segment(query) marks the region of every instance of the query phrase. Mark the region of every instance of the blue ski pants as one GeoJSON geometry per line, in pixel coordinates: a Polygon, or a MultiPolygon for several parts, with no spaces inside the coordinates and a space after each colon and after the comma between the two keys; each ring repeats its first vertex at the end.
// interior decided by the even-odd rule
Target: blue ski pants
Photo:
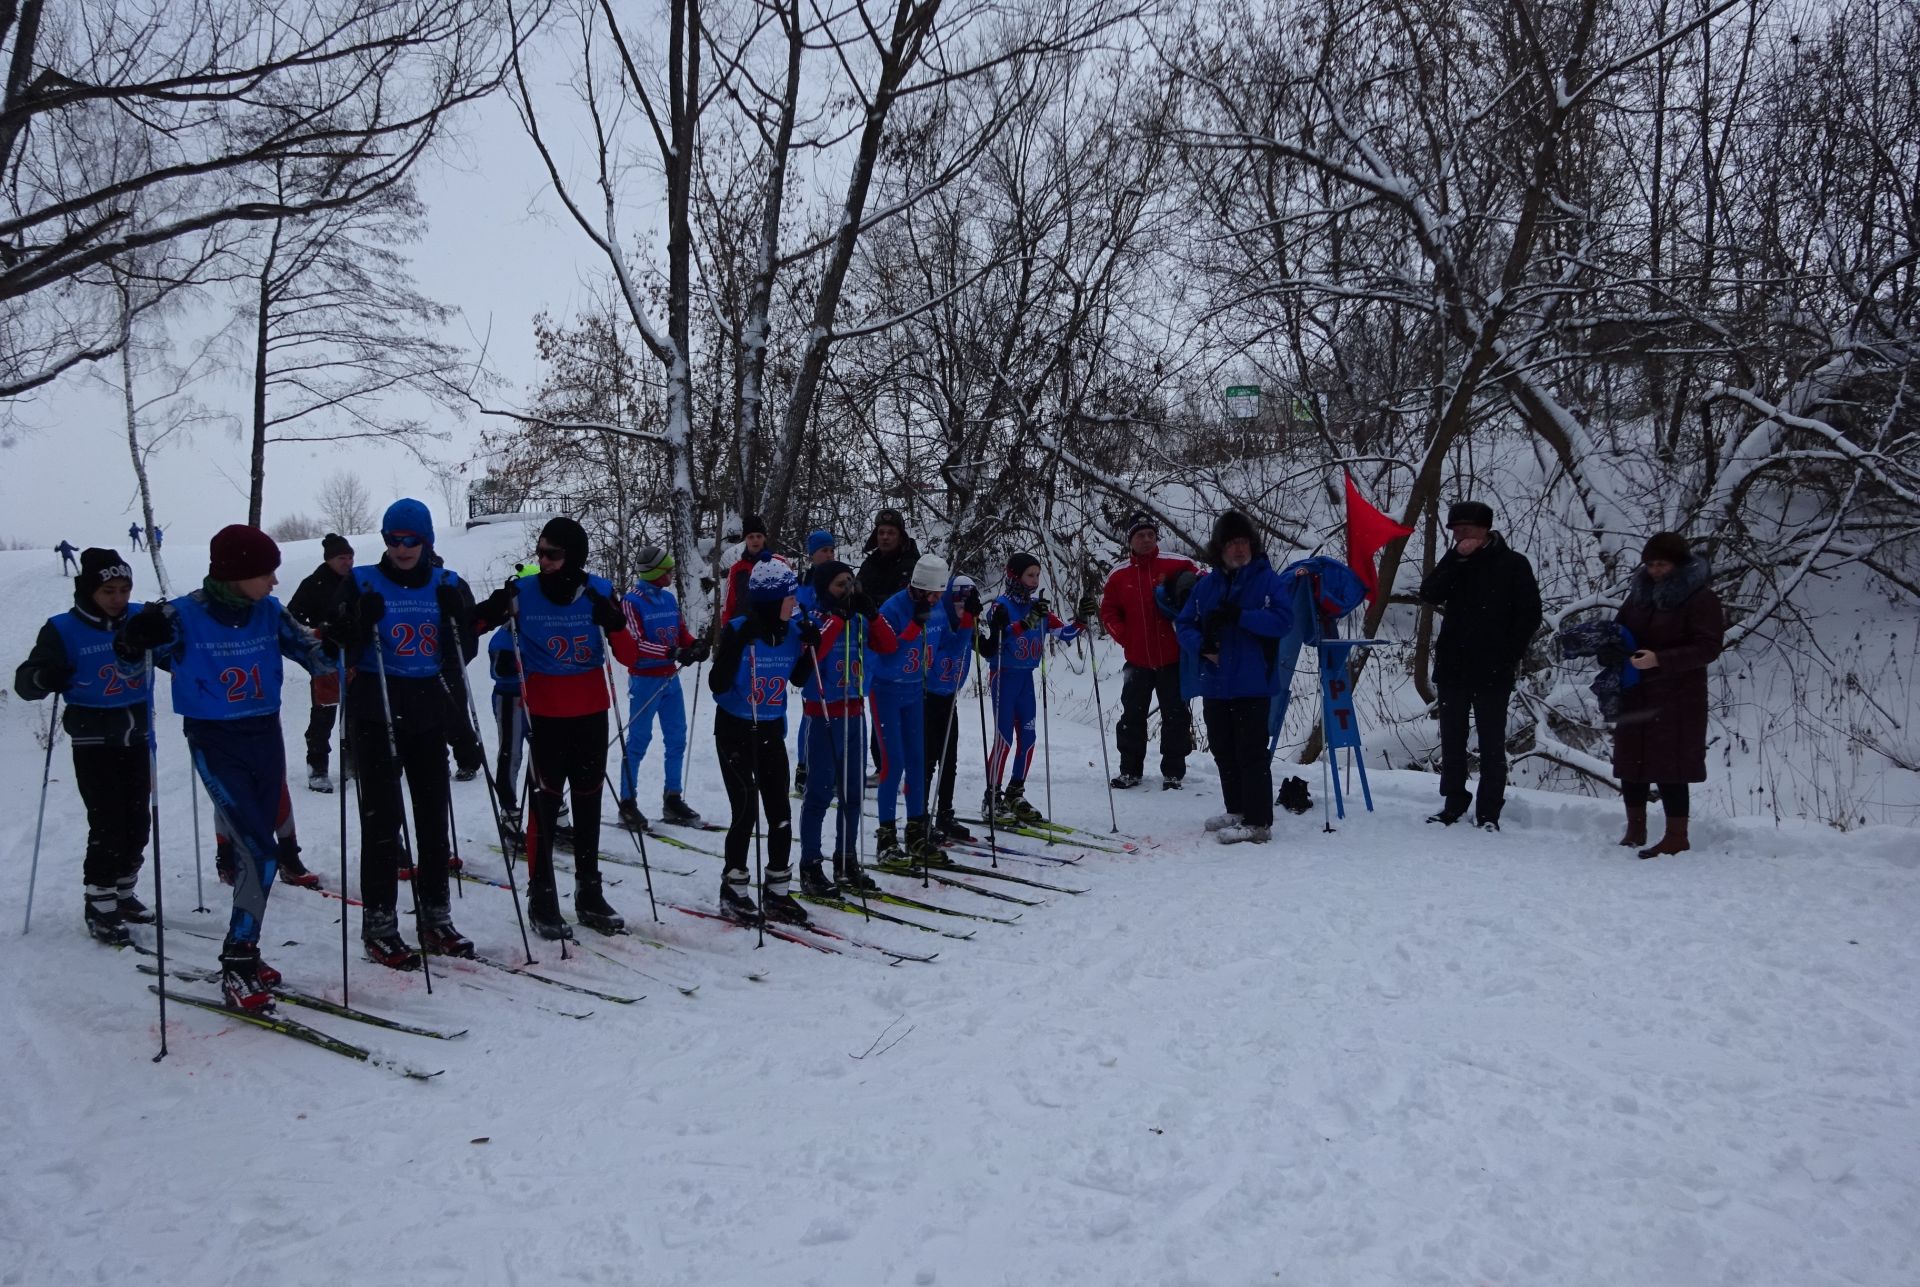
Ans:
{"type": "Polygon", "coordinates": [[[629,717],[622,763],[620,794],[622,800],[636,799],[638,768],[652,742],[654,721],[657,716],[664,747],[664,792],[677,795],[682,791],[688,732],[685,700],[679,674],[660,676],[629,675],[629,717]]]}

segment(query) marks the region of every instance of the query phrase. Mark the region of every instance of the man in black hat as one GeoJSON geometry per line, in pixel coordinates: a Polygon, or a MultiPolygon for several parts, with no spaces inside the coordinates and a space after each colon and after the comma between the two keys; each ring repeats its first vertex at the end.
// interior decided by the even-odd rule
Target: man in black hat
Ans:
{"type": "MultiPolygon", "coordinates": [[[[316,630],[327,620],[333,599],[353,566],[354,551],[350,543],[338,533],[328,533],[322,540],[322,562],[300,583],[287,605],[287,612],[303,625],[316,630]]],[[[329,756],[339,697],[338,675],[330,674],[312,678],[312,702],[309,723],[305,735],[310,790],[327,794],[333,790],[329,775],[329,756]]]]}
{"type": "Polygon", "coordinates": [[[864,557],[857,575],[858,583],[873,603],[878,605],[908,586],[920,554],[917,544],[908,534],[904,518],[899,510],[888,508],[879,510],[872,533],[863,547],[864,557]]]}
{"type": "Polygon", "coordinates": [[[1431,674],[1437,689],[1442,759],[1440,786],[1444,808],[1427,819],[1450,826],[1475,805],[1475,826],[1497,831],[1505,792],[1507,713],[1520,662],[1543,618],[1539,589],[1528,559],[1510,548],[1493,526],[1493,510],[1481,501],[1461,501],[1450,507],[1447,521],[1454,543],[1421,584],[1418,598],[1442,612],[1431,674]],[[1467,733],[1469,716],[1478,732],[1480,779],[1478,799],[1468,789],[1467,733]]]}

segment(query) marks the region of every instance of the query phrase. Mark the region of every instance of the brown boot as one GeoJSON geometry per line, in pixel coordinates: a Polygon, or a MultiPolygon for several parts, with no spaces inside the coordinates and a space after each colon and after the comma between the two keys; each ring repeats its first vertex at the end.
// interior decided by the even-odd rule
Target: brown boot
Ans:
{"type": "Polygon", "coordinates": [[[1688,851],[1690,846],[1688,838],[1689,818],[1683,817],[1666,817],[1664,834],[1657,844],[1639,851],[1639,858],[1646,859],[1663,855],[1672,855],[1688,851]]]}
{"type": "Polygon", "coordinates": [[[1647,808],[1645,804],[1635,805],[1629,803],[1626,807],[1627,824],[1625,832],[1619,842],[1619,846],[1640,848],[1647,844],[1647,808]]]}

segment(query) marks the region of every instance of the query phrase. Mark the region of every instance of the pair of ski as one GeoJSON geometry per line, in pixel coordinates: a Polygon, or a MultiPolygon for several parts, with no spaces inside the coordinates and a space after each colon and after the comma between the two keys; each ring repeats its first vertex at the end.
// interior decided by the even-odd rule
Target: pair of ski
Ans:
{"type": "Polygon", "coordinates": [[[932,963],[939,953],[921,954],[843,934],[814,922],[802,926],[761,918],[750,921],[728,914],[711,904],[690,905],[662,899],[660,905],[697,918],[717,921],[737,929],[759,929],[769,937],[796,944],[824,954],[861,956],[895,966],[903,962],[932,963]]]}
{"type": "MultiPolygon", "coordinates": [[[[1025,824],[1009,822],[997,822],[991,825],[997,834],[1011,834],[1052,843],[1064,843],[1099,852],[1119,854],[1139,853],[1143,847],[1140,839],[1123,833],[1101,833],[1052,822],[1025,824]]],[[[965,817],[960,820],[973,826],[986,827],[990,825],[981,817],[965,817]]]]}

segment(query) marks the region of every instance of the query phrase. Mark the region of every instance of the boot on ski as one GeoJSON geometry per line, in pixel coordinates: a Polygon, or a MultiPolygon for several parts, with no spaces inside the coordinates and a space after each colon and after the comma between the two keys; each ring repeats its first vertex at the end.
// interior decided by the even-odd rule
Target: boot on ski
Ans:
{"type": "Polygon", "coordinates": [[[926,817],[908,818],[905,835],[905,849],[908,859],[917,865],[928,866],[951,866],[952,859],[932,838],[926,817]]]}
{"type": "Polygon", "coordinates": [[[524,845],[525,839],[522,813],[518,807],[513,805],[502,805],[500,813],[500,823],[505,832],[509,847],[517,850],[524,845]]]}
{"type": "Polygon", "coordinates": [[[839,896],[840,891],[835,881],[825,870],[823,859],[819,857],[803,858],[800,864],[800,886],[803,893],[811,897],[834,898],[839,896]]]}
{"type": "Polygon", "coordinates": [[[792,790],[792,795],[797,798],[804,796],[807,784],[807,768],[804,762],[796,766],[792,790]]]}
{"type": "Polygon", "coordinates": [[[625,928],[624,918],[608,904],[604,897],[602,879],[583,877],[576,878],[574,906],[576,918],[580,924],[603,934],[613,935],[621,933],[625,928]]]}
{"type": "Polygon", "coordinates": [[[683,826],[698,827],[703,821],[701,815],[686,803],[682,794],[678,792],[665,792],[662,797],[661,814],[663,821],[683,826]]]}
{"type": "Polygon", "coordinates": [[[1010,782],[1003,793],[1003,810],[1010,819],[1010,825],[1037,827],[1046,824],[1046,818],[1025,797],[1025,781],[1021,779],[1010,782]]]}
{"type": "Polygon", "coordinates": [[[549,941],[569,940],[573,938],[572,928],[562,917],[559,906],[557,891],[550,878],[545,881],[530,881],[526,905],[527,922],[538,936],[549,941]]]}
{"type": "Polygon", "coordinates": [[[368,906],[363,913],[363,947],[370,961],[396,971],[409,972],[420,968],[421,960],[418,952],[400,937],[397,914],[392,908],[378,909],[368,906]]]}
{"type": "Polygon", "coordinates": [[[649,825],[648,819],[638,807],[634,799],[623,799],[618,802],[617,820],[619,825],[630,831],[646,832],[649,825]]]}
{"type": "Polygon", "coordinates": [[[130,876],[122,878],[116,889],[116,902],[121,919],[127,923],[150,924],[154,922],[155,918],[151,911],[135,894],[136,877],[130,876]]]}
{"type": "Polygon", "coordinates": [[[909,861],[909,855],[900,841],[895,823],[883,822],[878,825],[876,833],[875,850],[876,862],[880,864],[896,863],[903,864],[909,861]]]}
{"type": "Polygon", "coordinates": [[[939,842],[969,843],[976,839],[975,834],[949,811],[938,815],[935,825],[935,838],[939,842]]]}
{"type": "Polygon", "coordinates": [[[283,842],[277,861],[277,875],[280,882],[299,887],[312,889],[320,887],[320,877],[308,869],[301,860],[298,847],[283,842]]]}
{"type": "Polygon", "coordinates": [[[720,911],[728,918],[744,925],[755,925],[759,923],[760,913],[752,898],[750,878],[745,869],[733,868],[724,872],[719,897],[720,911]]]}
{"type": "Polygon", "coordinates": [[[883,892],[881,887],[865,872],[857,857],[835,853],[833,857],[833,868],[836,881],[843,892],[858,895],[871,895],[883,892]]]}
{"type": "Polygon", "coordinates": [[[765,883],[762,893],[762,910],[768,921],[803,926],[809,923],[807,912],[792,896],[790,891],[791,869],[787,867],[768,867],[765,872],[765,883]]]}
{"type": "Polygon", "coordinates": [[[278,972],[269,969],[261,962],[257,944],[242,943],[229,939],[223,944],[220,956],[222,996],[227,1006],[240,1012],[258,1014],[272,1011],[275,1003],[270,988],[279,981],[278,972]]]}
{"type": "Polygon", "coordinates": [[[88,886],[84,906],[84,921],[90,935],[99,942],[116,948],[128,946],[131,940],[118,906],[117,891],[88,886]]]}
{"type": "Polygon", "coordinates": [[[453,926],[449,906],[422,904],[420,912],[420,951],[432,955],[471,958],[475,953],[474,943],[453,926]]]}

